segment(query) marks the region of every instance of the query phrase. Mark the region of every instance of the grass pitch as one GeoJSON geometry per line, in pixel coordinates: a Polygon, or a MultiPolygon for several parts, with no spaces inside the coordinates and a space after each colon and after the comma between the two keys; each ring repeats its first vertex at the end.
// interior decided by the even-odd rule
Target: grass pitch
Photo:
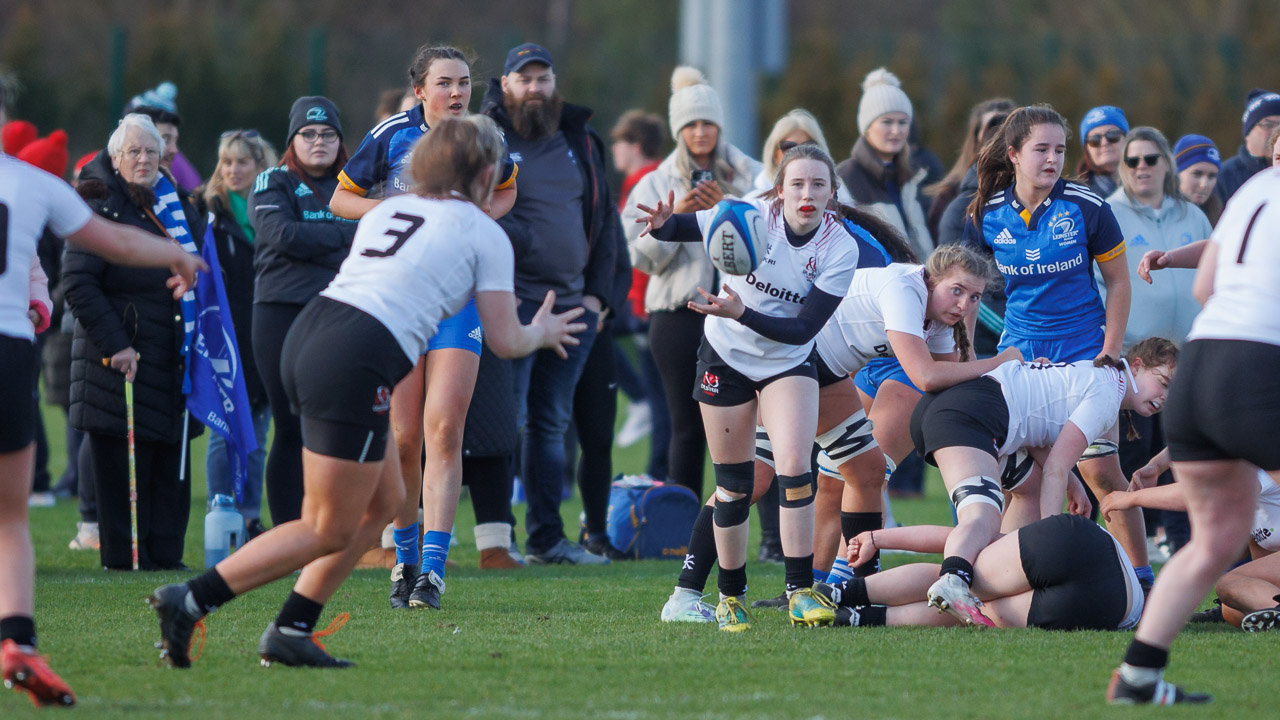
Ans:
{"type": "MultiPolygon", "coordinates": [[[[42,650],[78,694],[78,713],[95,718],[339,718],[428,717],[633,719],[638,718],[888,718],[1147,717],[1168,710],[1108,708],[1102,700],[1106,682],[1133,634],[958,629],[792,629],[782,612],[761,611],[751,632],[722,634],[713,627],[662,624],[657,616],[680,567],[671,561],[624,562],[600,569],[544,567],[508,572],[480,572],[471,534],[472,512],[466,500],[458,514],[459,545],[450,554],[462,567],[449,570],[443,611],[392,611],[387,607],[388,573],[382,570],[357,571],[329,604],[320,624],[345,611],[352,621],[325,643],[334,654],[358,663],[349,671],[260,668],[255,644],[290,589],[289,578],[238,599],[207,619],[209,637],[203,655],[189,671],[171,670],[158,659],[156,621],[143,599],[158,585],[191,576],[183,573],[108,573],[97,568],[97,554],[67,550],[77,516],[74,499],[56,507],[31,511],[38,560],[37,615],[42,650]]],[[[1224,626],[1187,630],[1174,646],[1170,680],[1216,694],[1216,704],[1172,714],[1209,718],[1274,717],[1280,713],[1280,633],[1248,635],[1224,626]]],[[[931,477],[925,500],[897,502],[899,519],[909,522],[947,522],[946,498],[936,477],[931,477]]],[[[186,563],[202,567],[203,441],[198,443],[186,563]]],[[[782,568],[749,563],[751,600],[780,592],[782,568]]],[[[36,717],[24,698],[0,693],[0,718],[36,717]]],[[[646,450],[643,445],[615,454],[616,471],[638,472],[646,450]]],[[[60,412],[49,411],[50,436],[60,441],[60,412]]],[[[576,528],[576,501],[565,503],[566,526],[576,528]]]]}

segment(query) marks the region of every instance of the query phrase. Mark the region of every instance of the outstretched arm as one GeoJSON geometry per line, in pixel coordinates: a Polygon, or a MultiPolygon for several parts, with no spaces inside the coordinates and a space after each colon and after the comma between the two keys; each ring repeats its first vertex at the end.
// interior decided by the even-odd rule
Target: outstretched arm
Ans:
{"type": "Polygon", "coordinates": [[[993,357],[966,362],[936,359],[930,352],[924,339],[906,332],[888,330],[886,333],[896,356],[907,375],[918,388],[925,392],[937,391],[981,376],[1010,360],[1023,361],[1022,353],[1016,348],[1010,347],[993,357]]]}
{"type": "Polygon", "coordinates": [[[68,237],[72,243],[115,264],[147,268],[169,268],[174,275],[166,283],[173,291],[174,298],[178,299],[191,287],[195,285],[197,272],[209,269],[200,257],[185,251],[173,243],[130,226],[111,222],[94,215],[85,226],[68,237]]]}

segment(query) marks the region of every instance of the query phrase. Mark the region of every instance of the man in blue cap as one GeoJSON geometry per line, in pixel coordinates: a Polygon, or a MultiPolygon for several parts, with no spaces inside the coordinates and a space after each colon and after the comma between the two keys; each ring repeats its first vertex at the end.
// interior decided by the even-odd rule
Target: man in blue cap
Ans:
{"type": "Polygon", "coordinates": [[[516,258],[515,293],[521,303],[517,311],[527,323],[549,289],[555,291],[557,312],[582,305],[588,330],[576,336],[581,344],[568,348],[567,360],[551,352],[539,352],[514,363],[518,420],[523,424],[521,477],[528,498],[526,558],[533,563],[603,564],[609,561],[567,540],[559,510],[565,466],[564,437],[568,429],[575,389],[595,337],[598,320],[611,293],[622,226],[606,179],[604,142],[588,124],[592,111],[563,101],[557,90],[551,53],[530,42],[513,48],[507,55],[502,77],[491,81],[481,109],[502,127],[511,157],[520,166],[520,190],[513,209],[499,221],[512,240],[516,258]]]}
{"type": "Polygon", "coordinates": [[[1238,154],[1223,163],[1215,192],[1225,203],[1245,181],[1270,165],[1272,148],[1268,147],[1267,141],[1271,133],[1280,123],[1280,94],[1255,88],[1248,95],[1242,119],[1244,142],[1239,149],[1238,154]]]}

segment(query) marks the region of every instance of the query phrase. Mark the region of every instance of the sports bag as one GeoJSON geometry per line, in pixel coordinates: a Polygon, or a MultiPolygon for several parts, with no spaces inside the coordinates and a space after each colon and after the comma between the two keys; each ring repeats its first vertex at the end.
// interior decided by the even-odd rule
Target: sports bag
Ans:
{"type": "Polygon", "coordinates": [[[689,489],[679,485],[662,483],[645,477],[619,475],[612,484],[607,519],[607,535],[612,546],[634,559],[661,559],[684,560],[692,528],[702,506],[699,498],[689,489]]]}

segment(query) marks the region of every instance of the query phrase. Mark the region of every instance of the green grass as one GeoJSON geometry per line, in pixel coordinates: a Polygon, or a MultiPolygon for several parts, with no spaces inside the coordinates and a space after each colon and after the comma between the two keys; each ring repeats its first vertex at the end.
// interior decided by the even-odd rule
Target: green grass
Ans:
{"type": "MultiPolygon", "coordinates": [[[[79,712],[95,718],[430,717],[626,719],[660,717],[739,718],[873,718],[1142,717],[1166,714],[1154,709],[1108,709],[1100,698],[1132,633],[1053,633],[1021,630],[921,629],[792,630],[780,612],[762,612],[751,632],[730,635],[705,626],[664,625],[656,618],[680,567],[669,561],[616,563],[604,569],[549,567],[502,573],[479,572],[471,534],[472,512],[466,501],[458,514],[459,545],[452,554],[462,567],[449,572],[444,611],[393,612],[386,606],[387,572],[358,570],[331,602],[321,623],[346,610],[352,621],[327,643],[333,653],[359,663],[352,671],[322,671],[257,666],[256,641],[289,591],[289,578],[251,593],[208,618],[208,646],[190,671],[169,670],[157,657],[155,617],[142,601],[157,585],[187,577],[177,573],[108,573],[96,568],[97,555],[67,550],[77,517],[74,501],[61,501],[55,508],[31,510],[38,560],[37,611],[42,649],[79,695],[79,712]]],[[[1196,717],[1271,717],[1279,708],[1280,633],[1251,636],[1227,628],[1192,628],[1175,644],[1171,680],[1217,694],[1217,704],[1193,711],[1196,717]]],[[[940,482],[931,476],[925,500],[895,504],[900,520],[944,523],[948,517],[940,482]]],[[[203,467],[196,461],[192,517],[185,562],[199,568],[202,560],[203,467]]],[[[774,595],[782,582],[781,568],[749,564],[752,598],[774,595]]],[[[0,695],[0,718],[35,717],[27,701],[7,693],[0,695]]],[[[615,453],[616,471],[637,472],[643,467],[644,444],[615,453]]],[[[49,410],[50,436],[60,442],[61,413],[49,410]]],[[[577,502],[565,503],[566,525],[576,528],[577,502]]],[[[54,473],[61,472],[60,450],[54,449],[54,473]]],[[[196,443],[192,457],[203,460],[203,442],[196,443]]]]}

